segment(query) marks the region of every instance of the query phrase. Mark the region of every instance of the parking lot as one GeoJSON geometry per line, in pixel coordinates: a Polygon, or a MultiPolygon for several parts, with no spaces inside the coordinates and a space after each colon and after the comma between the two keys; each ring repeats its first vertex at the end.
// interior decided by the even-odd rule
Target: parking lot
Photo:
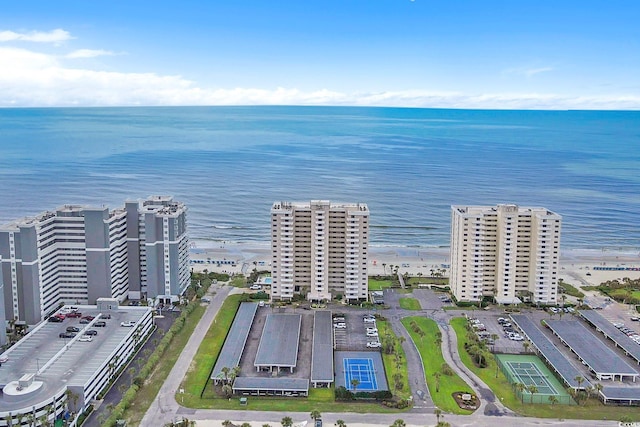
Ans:
{"type": "Polygon", "coordinates": [[[367,313],[360,311],[355,312],[336,312],[333,314],[334,334],[334,343],[336,351],[362,351],[368,349],[367,342],[379,342],[378,337],[371,336],[367,336],[367,328],[375,328],[375,322],[369,323],[364,323],[364,317],[367,313]],[[340,326],[336,326],[338,323],[340,326]]]}
{"type": "MultiPolygon", "coordinates": [[[[496,335],[498,338],[491,347],[493,348],[495,353],[516,354],[523,353],[524,349],[523,344],[524,340],[521,341],[508,338],[508,333],[502,325],[498,321],[499,318],[503,318],[508,319],[508,314],[503,313],[475,311],[469,314],[469,317],[476,319],[484,326],[484,331],[477,331],[479,332],[483,332],[489,340],[492,335],[496,335]]],[[[517,329],[512,324],[511,329],[516,333],[518,333],[517,329]]]]}

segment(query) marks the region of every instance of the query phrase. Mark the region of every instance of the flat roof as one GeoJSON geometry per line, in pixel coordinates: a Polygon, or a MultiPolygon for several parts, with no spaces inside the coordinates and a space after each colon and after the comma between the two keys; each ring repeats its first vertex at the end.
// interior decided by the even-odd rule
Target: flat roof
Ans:
{"type": "Polygon", "coordinates": [[[267,315],[257,352],[254,367],[264,366],[295,367],[297,363],[297,358],[302,315],[300,314],[292,314],[272,313],[267,315]]]}
{"type": "Polygon", "coordinates": [[[257,391],[275,391],[308,392],[309,388],[309,380],[305,378],[292,378],[246,377],[237,377],[232,387],[234,391],[250,390],[257,391]]]}
{"type": "Polygon", "coordinates": [[[602,392],[606,399],[625,400],[631,400],[640,401],[640,387],[603,387],[602,392]]]}
{"type": "Polygon", "coordinates": [[[242,354],[258,307],[258,303],[244,302],[240,305],[231,327],[228,332],[222,348],[218,357],[211,375],[211,379],[218,378],[224,367],[231,369],[239,365],[242,354]]]}
{"type": "Polygon", "coordinates": [[[314,312],[313,340],[311,372],[311,382],[334,382],[333,349],[333,332],[331,311],[324,310],[314,312]]]}
{"type": "Polygon", "coordinates": [[[640,363],[640,346],[619,330],[609,321],[603,317],[595,310],[578,310],[579,314],[603,333],[607,337],[611,339],[628,354],[640,363]]]}
{"type": "Polygon", "coordinates": [[[110,359],[111,355],[129,334],[134,332],[135,327],[121,327],[119,322],[130,321],[138,322],[152,309],[145,307],[120,306],[118,310],[108,311],[99,311],[96,306],[77,305],[83,316],[88,315],[97,316],[90,324],[79,324],[80,318],[68,318],[59,323],[44,321],[40,323],[27,335],[3,354],[10,359],[0,367],[0,387],[4,387],[9,383],[17,380],[25,374],[34,374],[39,371],[34,380],[44,382],[43,387],[35,393],[17,402],[9,402],[0,397],[0,411],[10,411],[20,407],[29,407],[50,398],[65,386],[84,386],[97,370],[110,359]],[[75,339],[59,338],[59,334],[70,326],[80,327],[81,331],[75,339]],[[77,339],[84,329],[92,329],[98,332],[91,342],[81,342],[77,339]],[[93,327],[100,312],[111,315],[111,319],[105,320],[107,327],[93,327]]]}
{"type": "Polygon", "coordinates": [[[553,331],[597,374],[633,376],[639,376],[638,372],[623,359],[603,343],[587,328],[580,321],[554,320],[546,320],[546,322],[553,331]]]}
{"type": "Polygon", "coordinates": [[[524,315],[518,315],[512,314],[510,317],[518,326],[538,350],[543,357],[551,364],[555,371],[559,374],[566,384],[573,388],[585,388],[591,386],[591,383],[584,377],[583,373],[579,370],[558,350],[556,346],[540,329],[537,324],[528,317],[524,315]],[[579,385],[575,378],[581,376],[585,380],[579,385]]]}

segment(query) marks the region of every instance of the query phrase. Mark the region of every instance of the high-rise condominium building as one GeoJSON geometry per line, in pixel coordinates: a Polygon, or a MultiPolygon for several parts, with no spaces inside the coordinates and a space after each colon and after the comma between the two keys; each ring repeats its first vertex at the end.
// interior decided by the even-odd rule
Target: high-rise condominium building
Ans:
{"type": "Polygon", "coordinates": [[[536,207],[521,207],[510,204],[502,204],[494,207],[486,206],[452,206],[451,247],[451,263],[450,286],[456,298],[460,301],[476,302],[487,296],[492,297],[497,303],[510,304],[526,298],[544,304],[555,304],[557,300],[557,292],[559,253],[561,226],[561,216],[544,208],[536,207]]]}
{"type": "Polygon", "coordinates": [[[306,203],[275,202],[271,208],[272,280],[271,296],[273,300],[290,300],[295,293],[306,293],[307,299],[312,301],[329,300],[339,295],[348,300],[363,300],[367,298],[368,281],[367,272],[369,225],[369,211],[366,204],[332,204],[328,201],[321,201],[306,203]]]}
{"type": "Polygon", "coordinates": [[[127,202],[125,207],[113,210],[70,205],[32,217],[24,218],[0,227],[0,256],[2,267],[6,318],[26,321],[29,325],[36,323],[62,303],[75,304],[95,304],[99,297],[109,297],[124,301],[133,291],[138,296],[174,298],[185,290],[189,283],[188,270],[188,239],[186,231],[186,206],[167,197],[155,196],[141,202],[127,202]]]}

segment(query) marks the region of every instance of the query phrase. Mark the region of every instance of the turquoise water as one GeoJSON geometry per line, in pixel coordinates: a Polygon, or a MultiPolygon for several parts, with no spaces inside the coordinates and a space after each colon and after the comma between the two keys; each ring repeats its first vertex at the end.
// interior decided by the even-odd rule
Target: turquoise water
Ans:
{"type": "Polygon", "coordinates": [[[547,207],[563,215],[563,247],[640,249],[640,173],[640,112],[627,112],[434,110],[428,109],[320,107],[178,107],[160,108],[0,109],[0,223],[69,203],[120,206],[125,199],[145,197],[150,194],[172,194],[189,205],[190,234],[203,245],[220,241],[269,241],[269,212],[272,201],[321,199],[368,202],[371,212],[373,245],[441,246],[449,244],[450,204],[481,204],[514,203],[547,207]]]}

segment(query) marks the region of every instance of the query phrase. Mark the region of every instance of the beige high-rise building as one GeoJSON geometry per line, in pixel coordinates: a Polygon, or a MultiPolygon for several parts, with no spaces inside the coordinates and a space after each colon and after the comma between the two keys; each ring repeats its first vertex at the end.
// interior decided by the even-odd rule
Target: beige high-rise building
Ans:
{"type": "Polygon", "coordinates": [[[366,300],[368,285],[367,269],[369,226],[369,211],[366,204],[332,204],[328,201],[318,200],[307,203],[275,202],[271,208],[272,279],[271,300],[289,300],[297,293],[304,293],[310,301],[330,300],[340,295],[347,300],[366,300]]]}
{"type": "Polygon", "coordinates": [[[487,296],[493,297],[496,303],[507,304],[517,303],[524,298],[542,304],[555,304],[557,300],[557,291],[561,225],[561,216],[544,208],[538,207],[521,207],[510,204],[501,204],[494,207],[488,206],[452,206],[451,247],[451,264],[450,285],[453,293],[458,301],[476,302],[487,296]]]}

